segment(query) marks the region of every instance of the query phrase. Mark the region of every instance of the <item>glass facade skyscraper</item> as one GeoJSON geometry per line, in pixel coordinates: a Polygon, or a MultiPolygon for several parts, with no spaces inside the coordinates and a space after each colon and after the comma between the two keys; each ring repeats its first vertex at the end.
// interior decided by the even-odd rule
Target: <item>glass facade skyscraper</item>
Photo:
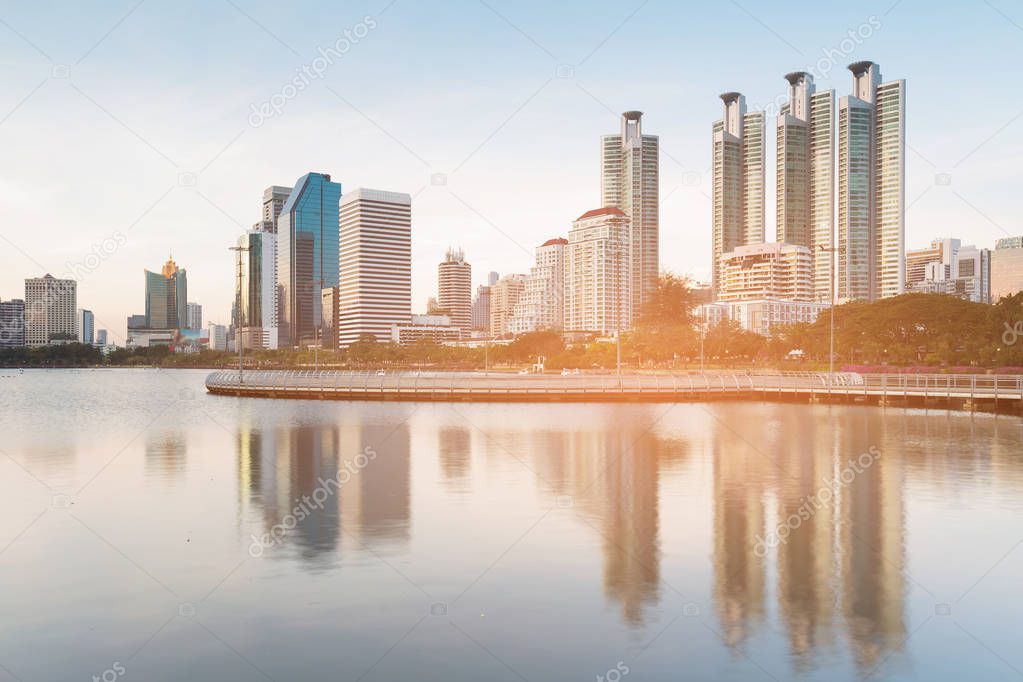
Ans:
{"type": "Polygon", "coordinates": [[[160,273],[145,271],[146,288],[145,309],[145,328],[167,330],[185,328],[187,324],[187,282],[186,271],[178,267],[171,257],[165,264],[160,273]]]}
{"type": "Polygon", "coordinates": [[[298,180],[283,206],[278,221],[278,259],[277,278],[279,343],[283,346],[307,346],[316,342],[317,332],[321,325],[321,308],[320,293],[323,288],[339,286],[339,206],[341,194],[341,183],[332,182],[329,175],[320,173],[308,173],[298,180]]]}

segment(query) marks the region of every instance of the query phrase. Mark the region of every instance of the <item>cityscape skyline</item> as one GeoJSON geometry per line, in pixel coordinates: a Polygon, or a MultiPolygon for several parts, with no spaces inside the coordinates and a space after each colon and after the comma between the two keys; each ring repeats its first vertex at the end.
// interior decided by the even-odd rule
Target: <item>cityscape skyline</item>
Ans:
{"type": "MultiPolygon", "coordinates": [[[[987,247],[1020,231],[1008,204],[1009,162],[1023,137],[1011,114],[1023,106],[1017,93],[1005,91],[1004,118],[970,116],[974,101],[998,80],[980,64],[1019,49],[1014,28],[994,11],[976,14],[940,5],[934,16],[920,17],[900,7],[825,9],[812,26],[795,21],[793,9],[749,10],[782,35],[782,41],[737,7],[726,8],[736,35],[757,51],[758,60],[728,56],[712,71],[688,72],[678,86],[664,88],[664,75],[698,52],[713,60],[724,49],[699,33],[706,14],[695,10],[685,31],[695,39],[682,48],[667,39],[664,14],[641,9],[588,60],[583,58],[629,14],[605,23],[586,16],[578,36],[551,38],[568,10],[556,9],[549,28],[526,11],[500,11],[558,57],[553,61],[483,6],[471,11],[479,29],[465,49],[468,54],[496,37],[507,42],[516,59],[496,72],[519,69],[503,95],[462,117],[456,141],[437,121],[449,118],[449,106],[426,99],[423,117],[399,116],[370,88],[364,100],[348,95],[344,83],[360,83],[392,67],[375,38],[386,30],[420,40],[415,24],[423,9],[397,5],[376,17],[377,27],[316,85],[329,86],[367,116],[362,116],[325,87],[310,87],[256,129],[246,124],[249,103],[263,101],[329,37],[326,29],[311,33],[285,17],[274,29],[300,56],[283,47],[252,62],[266,71],[257,78],[231,61],[218,65],[210,83],[239,74],[239,86],[215,95],[208,87],[193,95],[190,115],[210,123],[210,134],[189,142],[169,131],[151,109],[134,110],[87,78],[119,51],[135,49],[126,39],[152,28],[160,17],[144,6],[63,79],[50,62],[71,64],[120,17],[74,17],[83,29],[96,28],[56,51],[49,36],[27,30],[34,22],[31,10],[16,11],[8,21],[52,57],[48,61],[15,34],[6,34],[15,63],[53,79],[18,107],[18,102],[40,82],[17,72],[5,111],[13,111],[0,130],[11,143],[12,160],[27,166],[22,178],[5,178],[13,217],[52,226],[62,239],[10,233],[12,267],[0,275],[0,297],[19,298],[24,277],[78,271],[79,298],[96,313],[96,326],[110,328],[114,341],[123,342],[123,319],[137,308],[138,293],[119,283],[137,277],[138,264],[157,261],[171,248],[190,267],[192,298],[204,303],[206,319],[228,323],[234,272],[226,248],[252,220],[251,189],[289,181],[311,168],[333,173],[346,186],[384,187],[413,194],[417,209],[413,250],[413,302],[434,293],[433,264],[455,231],[477,271],[528,272],[535,247],[567,226],[592,201],[598,137],[616,128],[622,110],[642,109],[645,127],[661,137],[661,263],[663,268],[709,280],[709,182],[706,125],[721,104],[711,100],[728,84],[743,90],[752,108],[767,108],[767,127],[787,93],[779,74],[810,66],[820,91],[848,92],[846,64],[867,57],[885,66],[886,72],[914,81],[909,111],[906,249],[923,246],[942,235],[987,247]],[[42,173],[18,138],[30,139],[55,104],[74,100],[72,112],[98,128],[97,140],[123,168],[115,173],[104,158],[97,173],[83,173],[77,145],[69,145],[67,171],[42,173]],[[100,215],[85,209],[73,220],[58,218],[58,207],[40,206],[38,192],[60,179],[74,208],[78,194],[100,181],[123,186],[125,166],[139,177],[138,195],[100,215]],[[938,70],[934,47],[916,36],[924,29],[938,33],[968,20],[990,31],[990,38],[974,52],[938,70]],[[652,66],[640,74],[615,63],[615,52],[641,44],[652,66]],[[314,144],[306,128],[337,112],[341,135],[314,144]],[[129,238],[93,267],[84,267],[97,244],[118,230],[129,238]],[[503,184],[532,197],[530,203],[496,201],[487,187],[503,184]],[[942,86],[950,78],[959,82],[964,96],[949,103],[942,86]],[[154,233],[168,223],[182,226],[181,237],[154,233]],[[132,135],[75,89],[89,96],[136,134],[132,135]],[[236,98],[238,115],[231,127],[231,101],[236,98]],[[557,138],[554,153],[539,146],[557,138]],[[435,173],[443,174],[446,184],[431,184],[435,173]],[[429,162],[424,167],[401,143],[429,162]],[[170,167],[153,147],[176,161],[170,167]],[[574,68],[557,77],[561,62],[574,68]],[[64,225],[82,225],[73,235],[64,225]],[[214,101],[221,113],[210,119],[214,101]]],[[[216,16],[233,39],[247,39],[260,29],[230,7],[216,16]]],[[[496,74],[472,71],[456,102],[475,106],[496,74]]],[[[772,192],[766,192],[765,213],[769,240],[776,211],[772,192]]],[[[766,176],[774,173],[773,134],[767,130],[766,176]]],[[[452,54],[439,53],[439,64],[454,63],[452,54]]],[[[178,85],[182,75],[160,64],[178,85]]],[[[90,151],[91,169],[104,155],[90,151]]]]}

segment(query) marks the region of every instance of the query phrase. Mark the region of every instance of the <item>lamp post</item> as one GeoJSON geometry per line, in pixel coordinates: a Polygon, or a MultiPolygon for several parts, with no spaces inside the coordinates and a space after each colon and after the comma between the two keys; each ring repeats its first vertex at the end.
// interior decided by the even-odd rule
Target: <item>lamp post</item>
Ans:
{"type": "Polygon", "coordinates": [[[239,377],[239,385],[244,384],[243,375],[243,351],[242,314],[242,253],[251,251],[249,247],[233,246],[228,249],[237,252],[237,278],[236,309],[236,343],[238,347],[239,377]]]}

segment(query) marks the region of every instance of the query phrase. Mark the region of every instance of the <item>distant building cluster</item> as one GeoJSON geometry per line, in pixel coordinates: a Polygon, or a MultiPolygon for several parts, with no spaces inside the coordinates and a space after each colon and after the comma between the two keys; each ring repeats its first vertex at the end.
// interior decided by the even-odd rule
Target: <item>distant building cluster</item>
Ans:
{"type": "MultiPolygon", "coordinates": [[[[407,193],[361,188],[346,192],[327,173],[309,172],[289,186],[272,185],[263,191],[259,221],[232,245],[236,274],[230,324],[205,321],[201,304],[188,301],[187,273],[170,258],[158,272],[144,271],[145,311],[127,317],[127,346],[169,345],[178,350],[211,349],[344,348],[362,342],[477,344],[542,330],[608,336],[633,328],[659,278],[659,137],[643,133],[641,111],[622,113],[618,132],[600,137],[600,205],[581,212],[565,233],[538,245],[528,274],[490,272],[473,293],[472,267],[461,248],[449,248],[437,267],[437,290],[423,315],[412,312],[412,199],[407,193]]],[[[788,97],[774,121],[776,143],[775,202],[776,241],[768,242],[766,220],[768,120],[764,111],[748,111],[741,92],[722,93],[723,116],[712,124],[712,235],[710,283],[696,288],[698,320],[706,327],[728,319],[765,336],[778,325],[812,321],[829,306],[850,301],[875,301],[908,292],[946,294],[985,304],[1023,290],[1023,236],[999,240],[993,250],[967,245],[954,238],[935,239],[927,248],[905,249],[906,80],[885,81],[876,62],[851,63],[852,90],[839,98],[833,90],[818,92],[811,73],[787,73],[788,97]]],[[[108,331],[98,328],[92,311],[78,306],[76,281],[46,276],[25,280],[25,299],[0,301],[0,347],[76,342],[107,346],[108,331]]]]}

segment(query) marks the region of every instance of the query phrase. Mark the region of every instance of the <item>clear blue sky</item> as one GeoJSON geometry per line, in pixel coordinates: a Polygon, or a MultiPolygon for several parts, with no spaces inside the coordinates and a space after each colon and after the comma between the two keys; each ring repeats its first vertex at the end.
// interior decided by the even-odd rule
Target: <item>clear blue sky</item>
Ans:
{"type": "MultiPolygon", "coordinates": [[[[644,110],[644,131],[661,136],[662,267],[706,278],[710,252],[710,125],[720,114],[719,92],[741,90],[753,107],[783,96],[785,72],[832,65],[817,84],[846,95],[850,82],[845,63],[866,59],[880,62],[884,78],[908,80],[908,245],[921,246],[935,236],[955,236],[988,247],[999,237],[1021,233],[1019,159],[1023,150],[1023,100],[1017,70],[1023,56],[1023,6],[1009,2],[928,2],[912,0],[832,4],[793,2],[511,2],[502,0],[307,2],[131,0],[90,4],[60,2],[8,5],[0,16],[0,63],[6,78],[0,97],[0,210],[0,298],[22,297],[24,277],[78,268],[79,302],[121,341],[126,314],[143,311],[143,268],[158,269],[169,253],[189,272],[189,298],[204,304],[207,320],[226,322],[233,289],[232,242],[258,218],[263,187],[290,183],[309,170],[328,172],[346,188],[361,186],[413,193],[414,310],[435,290],[435,265],[448,245],[463,246],[480,282],[488,271],[527,272],[537,243],[566,233],[572,219],[598,203],[598,137],[618,128],[618,111],[644,110]],[[324,49],[347,35],[363,36],[257,127],[252,107],[271,99],[324,49]],[[121,244],[105,253],[101,242],[119,232],[121,244]],[[433,173],[447,174],[447,185],[430,184],[433,173]],[[938,172],[951,175],[951,185],[935,185],[938,172]],[[98,244],[102,258],[86,257],[98,244]]],[[[773,201],[769,190],[769,235],[773,227],[773,201]]]]}

